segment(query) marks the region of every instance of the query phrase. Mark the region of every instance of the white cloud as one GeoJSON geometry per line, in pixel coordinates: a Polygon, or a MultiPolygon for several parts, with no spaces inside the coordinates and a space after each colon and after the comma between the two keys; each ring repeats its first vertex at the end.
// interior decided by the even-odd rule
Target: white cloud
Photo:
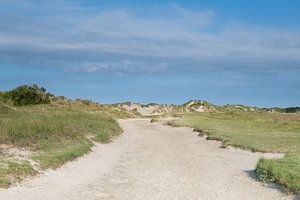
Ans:
{"type": "Polygon", "coordinates": [[[77,72],[86,72],[90,73],[99,72],[116,72],[121,74],[126,73],[154,73],[163,71],[167,66],[168,68],[168,64],[162,62],[156,63],[140,60],[117,60],[113,61],[103,61],[93,62],[87,61],[89,62],[81,63],[81,62],[74,66],[74,64],[71,70],[77,72]]]}
{"type": "Polygon", "coordinates": [[[20,4],[3,1],[0,10],[0,59],[8,62],[50,66],[60,66],[75,71],[97,72],[102,71],[133,73],[153,73],[161,71],[187,70],[191,71],[201,69],[234,67],[238,68],[276,70],[299,69],[300,59],[300,30],[282,29],[266,27],[225,24],[221,27],[214,24],[215,13],[211,10],[190,10],[177,5],[170,6],[165,13],[160,11],[150,14],[141,14],[132,10],[119,9],[105,10],[87,8],[61,1],[34,4],[29,1],[20,4]]]}

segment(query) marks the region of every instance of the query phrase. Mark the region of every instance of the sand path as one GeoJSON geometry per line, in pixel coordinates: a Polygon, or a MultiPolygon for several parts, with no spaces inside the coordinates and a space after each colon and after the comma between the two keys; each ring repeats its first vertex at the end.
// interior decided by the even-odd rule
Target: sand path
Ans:
{"type": "Polygon", "coordinates": [[[219,149],[220,143],[215,141],[208,141],[200,137],[189,128],[173,128],[156,123],[150,124],[149,120],[141,119],[119,120],[124,130],[123,135],[110,144],[102,144],[96,145],[91,153],[65,165],[57,170],[50,170],[25,182],[21,185],[0,191],[0,200],[115,200],[247,200],[270,200],[295,199],[295,197],[287,196],[275,188],[263,186],[260,182],[255,181],[253,171],[260,156],[274,156],[270,154],[253,153],[231,148],[227,149],[219,149]]]}

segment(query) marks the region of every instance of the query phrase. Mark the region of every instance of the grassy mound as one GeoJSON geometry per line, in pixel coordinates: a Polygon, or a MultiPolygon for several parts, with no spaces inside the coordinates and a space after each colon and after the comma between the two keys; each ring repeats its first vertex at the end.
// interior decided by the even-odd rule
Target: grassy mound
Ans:
{"type": "Polygon", "coordinates": [[[1,128],[0,135],[0,140],[2,144],[10,145],[21,148],[26,148],[32,151],[40,152],[40,155],[35,157],[38,161],[42,161],[43,167],[53,166],[57,166],[68,160],[73,159],[89,151],[92,145],[88,138],[89,137],[100,142],[108,142],[111,138],[120,134],[121,133],[121,129],[115,120],[102,114],[77,112],[45,112],[41,113],[23,112],[22,113],[10,114],[6,114],[0,118],[0,124],[1,128]]]}
{"type": "MultiPolygon", "coordinates": [[[[32,153],[27,159],[36,161],[41,169],[52,168],[58,167],[66,162],[74,159],[90,151],[93,145],[93,141],[98,142],[107,143],[114,137],[118,136],[122,131],[115,118],[124,118],[133,115],[123,110],[117,110],[112,108],[94,104],[82,106],[76,107],[78,102],[72,101],[67,104],[57,105],[52,103],[39,105],[21,106],[14,108],[0,102],[0,145],[4,145],[10,148],[16,148],[21,151],[23,149],[32,153]]],[[[5,155],[0,148],[0,187],[8,187],[11,183],[20,181],[24,177],[36,173],[28,162],[16,159],[12,160],[5,155]]]]}

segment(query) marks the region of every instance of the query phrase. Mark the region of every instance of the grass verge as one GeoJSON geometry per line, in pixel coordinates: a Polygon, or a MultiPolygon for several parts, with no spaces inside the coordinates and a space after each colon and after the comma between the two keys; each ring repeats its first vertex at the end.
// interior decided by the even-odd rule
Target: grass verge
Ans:
{"type": "Polygon", "coordinates": [[[41,152],[37,155],[33,156],[33,159],[39,162],[40,166],[41,169],[54,168],[56,168],[68,161],[73,160],[89,152],[90,152],[91,148],[93,145],[92,141],[86,140],[85,141],[78,143],[73,144],[67,147],[61,148],[56,150],[52,150],[44,152],[41,152]]]}
{"type": "MultiPolygon", "coordinates": [[[[42,108],[41,105],[10,108],[1,104],[0,111],[0,144],[26,150],[32,152],[32,156],[27,159],[33,159],[39,163],[40,168],[44,169],[49,168],[56,168],[68,161],[72,160],[89,152],[93,145],[92,141],[108,143],[114,137],[120,134],[122,131],[116,120],[106,113],[109,112],[108,107],[102,111],[93,112],[80,110],[66,109],[59,107],[49,108],[54,105],[46,105],[42,108]]],[[[0,187],[8,187],[11,183],[20,181],[22,177],[34,174],[32,166],[27,162],[19,161],[13,162],[8,160],[5,155],[1,155],[0,164],[0,187]]],[[[119,114],[115,109],[112,116],[124,116],[123,111],[119,114]]]]}
{"type": "Polygon", "coordinates": [[[279,113],[257,112],[227,112],[223,113],[215,112],[205,112],[199,113],[186,114],[180,119],[168,123],[168,125],[179,126],[186,126],[193,127],[201,135],[207,135],[209,140],[210,139],[223,141],[223,148],[229,145],[253,151],[268,152],[283,152],[287,154],[284,158],[274,160],[262,159],[258,162],[256,170],[258,178],[265,182],[275,182],[280,184],[287,188],[287,190],[296,193],[300,193],[300,113],[288,114],[279,113]]]}
{"type": "Polygon", "coordinates": [[[266,159],[260,159],[258,163],[256,168],[256,172],[258,179],[266,183],[270,183],[275,182],[285,186],[286,189],[291,192],[298,193],[300,192],[300,153],[291,153],[293,154],[288,154],[288,155],[281,159],[274,160],[274,159],[270,160],[266,159]]]}

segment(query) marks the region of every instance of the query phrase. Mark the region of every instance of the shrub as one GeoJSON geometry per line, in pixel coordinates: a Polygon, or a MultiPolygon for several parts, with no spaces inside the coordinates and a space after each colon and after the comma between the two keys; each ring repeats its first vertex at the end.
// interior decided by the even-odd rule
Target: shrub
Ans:
{"type": "Polygon", "coordinates": [[[26,85],[20,86],[10,91],[4,93],[3,95],[3,99],[6,101],[11,101],[14,105],[18,105],[18,106],[22,105],[39,104],[50,103],[50,96],[52,96],[50,93],[46,92],[46,89],[42,87],[40,87],[34,84],[35,85],[30,86],[26,85]]]}
{"type": "Polygon", "coordinates": [[[286,113],[295,113],[300,111],[300,107],[288,107],[290,108],[285,108],[284,111],[286,113]]]}

